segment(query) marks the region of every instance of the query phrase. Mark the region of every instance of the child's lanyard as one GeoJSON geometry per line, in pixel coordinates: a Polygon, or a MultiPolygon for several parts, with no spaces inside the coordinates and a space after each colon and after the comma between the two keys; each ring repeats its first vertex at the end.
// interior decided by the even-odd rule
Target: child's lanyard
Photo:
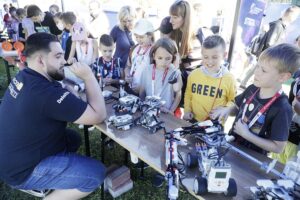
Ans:
{"type": "MultiPolygon", "coordinates": [[[[269,108],[275,101],[276,100],[280,97],[283,92],[283,91],[281,88],[266,104],[262,107],[250,122],[248,125],[248,128],[251,128],[254,124],[260,117],[262,114],[266,112],[269,108]]],[[[242,115],[242,119],[246,124],[245,117],[246,111],[248,108],[248,107],[252,101],[259,90],[258,88],[253,95],[246,101],[244,109],[242,115]]]]}
{"type": "MultiPolygon", "coordinates": [[[[218,94],[216,94],[213,101],[211,108],[209,111],[209,113],[203,106],[203,108],[207,114],[207,117],[204,119],[206,120],[210,119],[209,114],[210,110],[211,112],[214,107],[216,101],[217,95],[218,94]]],[[[219,91],[222,81],[223,76],[222,78],[221,76],[218,86],[218,87],[216,91],[219,91]]]]}
{"type": "Polygon", "coordinates": [[[168,72],[169,68],[168,66],[164,71],[162,79],[162,84],[161,91],[157,94],[159,95],[155,95],[155,80],[156,70],[156,66],[154,63],[152,71],[152,96],[159,96],[159,98],[161,94],[163,89],[164,82],[168,72]]]}
{"type": "MultiPolygon", "coordinates": [[[[140,55],[141,47],[140,45],[139,48],[137,52],[137,56],[142,56],[142,59],[139,64],[143,61],[145,55],[151,47],[151,45],[147,47],[145,51],[141,54],[140,55]]],[[[137,63],[132,63],[134,64],[133,68],[134,67],[132,71],[131,75],[133,78],[136,71],[137,67],[137,63]]]]}
{"type": "MultiPolygon", "coordinates": [[[[111,74],[111,78],[113,75],[113,68],[114,62],[113,57],[111,61],[112,62],[109,61],[107,62],[103,59],[105,58],[102,58],[103,66],[103,72],[106,65],[107,67],[107,63],[109,63],[111,63],[110,70],[111,74]]],[[[105,78],[110,74],[108,73],[109,74],[104,74],[104,78],[105,78]]]]}

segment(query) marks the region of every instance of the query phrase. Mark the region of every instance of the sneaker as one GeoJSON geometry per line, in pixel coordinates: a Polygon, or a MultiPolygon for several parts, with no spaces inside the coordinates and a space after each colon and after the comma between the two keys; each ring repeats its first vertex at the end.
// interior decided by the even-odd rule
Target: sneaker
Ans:
{"type": "Polygon", "coordinates": [[[21,189],[19,190],[28,194],[30,194],[36,197],[42,197],[40,198],[45,197],[46,197],[47,194],[51,192],[51,190],[40,190],[42,191],[36,190],[23,190],[21,189]]]}
{"type": "Polygon", "coordinates": [[[152,181],[152,185],[155,187],[159,187],[157,188],[162,187],[163,184],[165,180],[165,177],[160,174],[156,174],[153,178],[152,181]]]}
{"type": "Polygon", "coordinates": [[[88,131],[93,131],[95,128],[95,126],[92,126],[88,128],[88,131]]]}
{"type": "Polygon", "coordinates": [[[138,169],[142,169],[143,166],[144,168],[145,169],[149,168],[149,165],[146,163],[142,164],[143,162],[144,161],[139,161],[138,163],[134,165],[134,168],[138,169]]]}
{"type": "Polygon", "coordinates": [[[85,127],[83,126],[85,125],[82,124],[78,125],[79,130],[80,129],[83,129],[85,127]]]}

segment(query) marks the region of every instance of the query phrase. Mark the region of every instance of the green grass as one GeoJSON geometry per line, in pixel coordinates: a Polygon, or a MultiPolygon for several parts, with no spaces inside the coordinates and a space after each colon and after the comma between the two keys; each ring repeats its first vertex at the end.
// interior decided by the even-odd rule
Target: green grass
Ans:
{"type": "MultiPolygon", "coordinates": [[[[152,169],[149,168],[145,170],[145,180],[139,179],[140,171],[133,168],[132,164],[128,164],[131,170],[131,177],[134,183],[133,189],[117,198],[117,199],[122,200],[156,200],[165,199],[165,185],[160,188],[153,187],[151,183],[151,179],[156,172],[152,169]]],[[[12,189],[7,185],[0,181],[0,200],[35,200],[39,199],[18,190],[12,189]]],[[[114,163],[120,165],[125,164],[123,163],[124,153],[124,149],[117,144],[113,150],[106,149],[105,161],[104,165],[108,166],[114,163]]],[[[95,158],[100,160],[101,152],[101,143],[100,132],[97,130],[90,132],[91,157],[95,158]]],[[[0,60],[0,84],[2,88],[0,91],[0,96],[2,97],[7,87],[7,79],[5,69],[2,60],[0,60]]],[[[87,200],[97,200],[101,199],[101,190],[99,189],[84,199],[87,200]]],[[[179,199],[189,200],[196,199],[189,194],[185,192],[180,192],[179,199]]],[[[17,68],[11,69],[11,73],[12,77],[18,72],[17,68]]],[[[113,199],[109,193],[105,193],[105,200],[113,199]]],[[[78,129],[76,125],[69,125],[75,129],[82,134],[83,131],[78,129]]],[[[84,146],[83,144],[79,150],[79,153],[84,154],[84,146]]],[[[82,137],[83,140],[83,134],[82,137]]]]}

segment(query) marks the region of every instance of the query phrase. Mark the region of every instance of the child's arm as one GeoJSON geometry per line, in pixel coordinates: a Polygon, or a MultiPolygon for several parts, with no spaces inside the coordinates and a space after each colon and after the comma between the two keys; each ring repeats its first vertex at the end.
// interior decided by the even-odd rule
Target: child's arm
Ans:
{"type": "Polygon", "coordinates": [[[77,42],[73,41],[72,42],[70,53],[68,58],[67,61],[68,64],[72,64],[74,60],[75,53],[76,47],[76,43],[77,42]]]}
{"type": "Polygon", "coordinates": [[[191,120],[194,116],[192,111],[191,102],[192,95],[191,92],[192,81],[191,80],[191,76],[189,76],[188,79],[185,93],[184,98],[184,114],[183,119],[187,120],[191,120]]]}
{"type": "Polygon", "coordinates": [[[23,28],[23,29],[25,36],[25,41],[26,41],[28,37],[28,33],[27,28],[23,28]]]}
{"type": "Polygon", "coordinates": [[[295,112],[299,115],[300,115],[300,101],[296,98],[298,97],[295,97],[292,103],[293,108],[295,112]]]}
{"type": "Polygon", "coordinates": [[[180,74],[179,73],[177,80],[177,82],[172,86],[173,88],[174,93],[175,91],[175,97],[173,102],[170,108],[170,112],[173,114],[177,108],[181,100],[182,95],[181,91],[183,83],[182,82],[182,78],[180,74]]]}
{"type": "Polygon", "coordinates": [[[143,100],[145,99],[146,95],[145,89],[143,85],[140,86],[139,95],[140,99],[143,100]]]}
{"type": "Polygon", "coordinates": [[[148,73],[144,72],[148,70],[143,70],[142,74],[141,75],[141,81],[138,94],[139,94],[140,99],[143,100],[144,100],[147,94],[146,95],[146,90],[145,88],[147,84],[147,80],[145,76],[147,76],[147,74],[148,73]]]}
{"type": "Polygon", "coordinates": [[[125,77],[125,81],[130,84],[131,84],[132,80],[132,78],[130,74],[131,67],[131,63],[129,59],[130,58],[128,58],[124,71],[125,77]]]}
{"type": "Polygon", "coordinates": [[[285,141],[277,141],[269,139],[262,138],[250,132],[248,126],[240,119],[235,123],[234,128],[234,132],[242,137],[248,141],[265,150],[268,151],[276,153],[281,153],[284,149],[285,146],[287,142],[285,141]]]}
{"type": "Polygon", "coordinates": [[[99,57],[98,44],[96,40],[95,39],[91,42],[94,42],[92,43],[93,47],[93,55],[92,59],[95,60],[99,57]]]}
{"type": "Polygon", "coordinates": [[[234,76],[232,74],[231,77],[229,84],[228,94],[226,98],[227,102],[226,106],[231,106],[235,103],[234,102],[237,92],[237,90],[234,76]]]}
{"type": "Polygon", "coordinates": [[[212,110],[211,110],[209,114],[211,119],[213,119],[226,120],[229,115],[233,116],[234,115],[237,113],[237,107],[234,103],[236,93],[236,89],[235,80],[233,76],[230,82],[229,83],[228,95],[226,97],[226,106],[221,106],[217,107],[212,110]]]}
{"type": "Polygon", "coordinates": [[[229,117],[227,116],[235,116],[237,114],[238,110],[237,105],[233,104],[233,105],[225,107],[218,107],[210,111],[212,112],[208,113],[210,114],[210,118],[213,119],[217,119],[227,121],[225,120],[229,117]]]}

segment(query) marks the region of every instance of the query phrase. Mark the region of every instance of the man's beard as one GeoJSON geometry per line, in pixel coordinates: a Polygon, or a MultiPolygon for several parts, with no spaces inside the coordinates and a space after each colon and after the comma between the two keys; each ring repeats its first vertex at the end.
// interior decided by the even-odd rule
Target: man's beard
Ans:
{"type": "Polygon", "coordinates": [[[59,81],[63,80],[65,78],[63,70],[57,70],[55,71],[47,70],[48,75],[54,80],[59,81]]]}

